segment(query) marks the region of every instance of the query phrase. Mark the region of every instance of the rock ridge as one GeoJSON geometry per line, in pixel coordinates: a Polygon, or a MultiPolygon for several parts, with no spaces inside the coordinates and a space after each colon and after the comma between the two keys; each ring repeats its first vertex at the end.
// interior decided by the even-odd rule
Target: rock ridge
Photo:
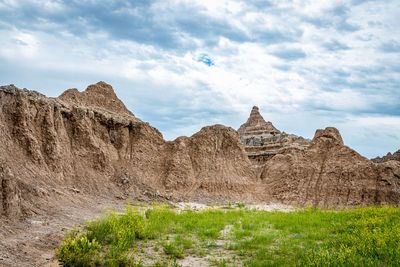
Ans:
{"type": "Polygon", "coordinates": [[[392,154],[393,153],[388,152],[387,155],[386,155],[382,157],[377,157],[370,160],[376,163],[381,163],[386,162],[392,160],[396,161],[400,161],[400,149],[398,150],[392,154]]]}

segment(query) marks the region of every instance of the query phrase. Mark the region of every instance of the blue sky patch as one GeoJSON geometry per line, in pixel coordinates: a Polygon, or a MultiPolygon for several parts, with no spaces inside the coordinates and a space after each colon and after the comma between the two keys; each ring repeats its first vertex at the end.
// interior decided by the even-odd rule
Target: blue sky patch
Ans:
{"type": "Polygon", "coordinates": [[[201,62],[207,65],[208,66],[213,66],[214,64],[213,60],[206,54],[202,54],[197,60],[199,62],[201,62]]]}

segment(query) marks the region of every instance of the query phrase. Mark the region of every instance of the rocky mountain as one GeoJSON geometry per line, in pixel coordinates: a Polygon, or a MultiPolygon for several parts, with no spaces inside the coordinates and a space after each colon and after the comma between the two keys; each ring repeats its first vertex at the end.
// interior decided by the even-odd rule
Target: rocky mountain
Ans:
{"type": "Polygon", "coordinates": [[[263,167],[265,163],[275,155],[283,153],[286,149],[291,148],[304,149],[308,147],[310,140],[295,135],[282,132],[275,128],[270,121],[265,121],[259,112],[259,107],[254,106],[246,123],[242,124],[238,130],[241,141],[245,147],[245,150],[254,167],[259,169],[263,167]]]}
{"type": "Polygon", "coordinates": [[[370,160],[376,163],[380,163],[389,161],[391,160],[400,161],[400,150],[399,150],[393,153],[388,152],[386,156],[381,157],[377,157],[370,160]]]}
{"type": "Polygon", "coordinates": [[[266,194],[281,202],[304,206],[309,205],[332,208],[375,205],[400,205],[400,163],[394,161],[378,164],[374,163],[343,144],[341,136],[337,129],[329,127],[324,130],[317,130],[315,136],[306,150],[290,149],[271,158],[261,174],[262,183],[266,185],[266,194]]]}

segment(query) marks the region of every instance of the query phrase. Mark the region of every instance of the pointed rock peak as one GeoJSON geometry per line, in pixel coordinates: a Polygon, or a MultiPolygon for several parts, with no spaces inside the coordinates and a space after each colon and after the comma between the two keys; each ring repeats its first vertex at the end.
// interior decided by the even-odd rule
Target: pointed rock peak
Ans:
{"type": "Polygon", "coordinates": [[[264,119],[259,112],[259,108],[257,106],[253,106],[252,110],[251,111],[250,116],[247,122],[249,122],[253,124],[254,125],[256,123],[262,123],[260,124],[266,123],[264,119]]]}
{"type": "Polygon", "coordinates": [[[251,109],[251,114],[259,114],[259,108],[257,106],[253,106],[252,111],[251,109]]]}
{"type": "Polygon", "coordinates": [[[58,97],[58,99],[71,104],[75,104],[81,106],[96,108],[105,110],[109,111],[123,115],[134,116],[126,107],[120,99],[116,95],[112,86],[102,81],[88,86],[86,90],[82,92],[80,92],[75,88],[67,90],[58,97]]]}
{"type": "Polygon", "coordinates": [[[242,135],[266,134],[275,134],[280,133],[280,131],[274,127],[272,123],[268,121],[267,123],[259,112],[259,108],[257,106],[253,106],[252,111],[251,109],[250,115],[246,123],[240,126],[238,130],[239,134],[242,135]]]}

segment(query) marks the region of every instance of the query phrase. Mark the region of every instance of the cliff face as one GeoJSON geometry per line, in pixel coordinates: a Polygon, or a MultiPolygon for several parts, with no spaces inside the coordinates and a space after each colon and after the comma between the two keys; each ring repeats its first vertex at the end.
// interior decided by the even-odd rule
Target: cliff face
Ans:
{"type": "Polygon", "coordinates": [[[77,192],[126,198],[139,198],[176,197],[191,198],[197,195],[211,198],[220,196],[225,198],[241,196],[247,186],[253,182],[249,162],[236,132],[230,128],[220,126],[206,127],[192,137],[183,137],[171,142],[166,142],[159,131],[135,117],[116,96],[110,85],[101,82],[90,86],[82,94],[76,90],[68,90],[56,99],[46,97],[34,91],[20,90],[12,86],[4,86],[0,88],[0,145],[2,165],[7,172],[1,170],[1,202],[1,214],[8,214],[10,205],[17,207],[18,214],[40,213],[54,198],[55,192],[70,192],[72,196],[77,192]],[[230,189],[223,193],[221,189],[230,189]]]}
{"type": "Polygon", "coordinates": [[[260,177],[267,186],[269,194],[276,199],[288,203],[294,203],[304,206],[310,205],[334,208],[341,207],[389,204],[398,206],[400,199],[400,163],[392,162],[381,164],[376,164],[344,145],[341,137],[337,129],[329,127],[324,130],[317,130],[315,135],[308,149],[304,150],[293,149],[271,158],[260,177]]]}
{"type": "Polygon", "coordinates": [[[17,183],[18,183],[4,163],[4,162],[0,161],[0,218],[3,214],[3,216],[11,218],[16,218],[20,217],[21,213],[21,192],[19,188],[17,183]]]}
{"type": "MultiPolygon", "coordinates": [[[[92,106],[84,106],[46,97],[36,92],[25,90],[20,90],[12,86],[0,87],[0,133],[1,137],[0,146],[3,165],[7,168],[14,178],[12,182],[21,193],[21,214],[40,213],[42,209],[47,209],[46,203],[51,201],[58,192],[68,192],[76,187],[82,192],[86,193],[121,194],[122,192],[112,181],[119,166],[125,162],[127,154],[120,152],[129,151],[132,130],[143,124],[132,115],[102,110],[92,106]]],[[[146,124],[141,127],[152,128],[146,124]]],[[[154,128],[155,136],[157,132],[154,128]]]]}

